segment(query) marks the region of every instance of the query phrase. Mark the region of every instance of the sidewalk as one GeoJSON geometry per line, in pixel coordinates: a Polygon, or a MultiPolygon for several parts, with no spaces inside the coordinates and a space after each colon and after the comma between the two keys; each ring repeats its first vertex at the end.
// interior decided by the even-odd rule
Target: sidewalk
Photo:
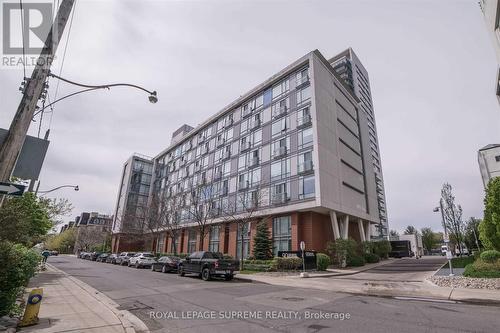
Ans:
{"type": "Polygon", "coordinates": [[[117,310],[118,304],[93,288],[61,271],[47,263],[47,270],[39,273],[31,280],[28,289],[38,287],[43,288],[43,298],[40,309],[38,325],[18,329],[18,332],[37,332],[44,333],[67,332],[80,332],[84,333],[99,332],[128,333],[140,332],[145,333],[149,332],[146,326],[136,317],[127,311],[117,310]]]}
{"type": "MultiPolygon", "coordinates": [[[[422,298],[436,300],[456,301],[473,303],[488,304],[500,304],[500,291],[480,289],[453,288],[451,287],[440,287],[426,280],[421,282],[378,281],[364,280],[325,278],[330,277],[350,275],[355,275],[368,269],[381,265],[373,265],[368,268],[364,267],[348,272],[341,270],[331,274],[310,274],[310,278],[301,278],[297,276],[270,276],[255,274],[239,274],[235,277],[242,280],[291,287],[317,289],[334,292],[339,292],[360,295],[364,295],[386,297],[401,297],[422,298]]],[[[394,261],[380,263],[387,264],[394,261]]]]}

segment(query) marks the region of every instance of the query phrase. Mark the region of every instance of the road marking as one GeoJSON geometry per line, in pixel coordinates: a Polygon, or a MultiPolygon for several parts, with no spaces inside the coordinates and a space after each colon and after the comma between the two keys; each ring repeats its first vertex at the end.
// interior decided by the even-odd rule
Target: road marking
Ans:
{"type": "Polygon", "coordinates": [[[428,302],[445,303],[457,304],[462,302],[460,302],[451,300],[438,299],[428,298],[413,297],[395,296],[394,299],[403,300],[422,301],[428,302]]]}

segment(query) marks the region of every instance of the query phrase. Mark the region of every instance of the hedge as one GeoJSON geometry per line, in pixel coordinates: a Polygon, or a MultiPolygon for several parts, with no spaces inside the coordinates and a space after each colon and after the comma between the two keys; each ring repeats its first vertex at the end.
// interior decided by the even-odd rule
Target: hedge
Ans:
{"type": "Polygon", "coordinates": [[[273,266],[272,266],[274,270],[282,271],[287,270],[298,270],[302,269],[302,259],[297,257],[275,257],[273,260],[273,266]]]}
{"type": "Polygon", "coordinates": [[[480,255],[481,260],[485,261],[486,262],[493,263],[500,259],[500,252],[496,250],[489,250],[482,252],[480,255]]]}
{"type": "Polygon", "coordinates": [[[372,253],[365,253],[364,256],[365,261],[368,263],[378,263],[380,261],[380,257],[376,254],[372,253]]]}
{"type": "Polygon", "coordinates": [[[331,260],[329,256],[323,253],[317,253],[317,270],[320,271],[324,271],[327,269],[331,262],[331,260]]]}
{"type": "Polygon", "coordinates": [[[485,262],[481,259],[477,259],[473,264],[466,265],[463,275],[467,277],[480,278],[500,278],[500,261],[498,260],[494,263],[485,262]]]}

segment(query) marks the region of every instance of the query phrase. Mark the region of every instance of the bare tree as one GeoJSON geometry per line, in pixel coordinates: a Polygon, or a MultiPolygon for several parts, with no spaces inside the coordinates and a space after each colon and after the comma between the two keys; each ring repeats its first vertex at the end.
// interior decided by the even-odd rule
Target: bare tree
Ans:
{"type": "Polygon", "coordinates": [[[463,246],[465,225],[462,219],[462,210],[461,206],[455,204],[455,198],[452,193],[452,187],[449,183],[445,183],[442,188],[441,193],[443,205],[443,212],[445,228],[451,237],[450,237],[455,243],[459,250],[461,256],[463,252],[463,246]]]}
{"type": "Polygon", "coordinates": [[[180,233],[181,215],[180,213],[185,203],[181,196],[175,196],[177,197],[170,198],[167,202],[167,209],[165,210],[164,221],[164,226],[168,236],[171,238],[174,255],[177,255],[177,240],[180,233]]]}
{"type": "Polygon", "coordinates": [[[106,243],[109,233],[106,229],[101,226],[95,225],[89,225],[87,226],[81,226],[77,228],[75,246],[75,248],[80,249],[87,251],[92,250],[98,246],[106,243]]]}
{"type": "Polygon", "coordinates": [[[205,179],[201,180],[199,185],[195,185],[192,189],[188,197],[186,204],[187,208],[186,211],[188,220],[195,222],[200,239],[198,251],[203,250],[205,237],[209,231],[209,225],[211,221],[215,216],[214,211],[218,205],[218,201],[216,198],[218,194],[213,183],[208,183],[205,179]]]}
{"type": "MultiPolygon", "coordinates": [[[[221,216],[223,220],[237,224],[237,229],[240,236],[241,247],[239,256],[240,258],[240,270],[243,270],[244,246],[244,237],[245,227],[250,228],[250,222],[256,219],[258,210],[263,206],[263,200],[264,196],[261,189],[256,189],[252,191],[239,192],[236,196],[231,198],[224,207],[221,207],[221,216]]],[[[249,241],[248,247],[250,245],[251,239],[249,241]]]]}

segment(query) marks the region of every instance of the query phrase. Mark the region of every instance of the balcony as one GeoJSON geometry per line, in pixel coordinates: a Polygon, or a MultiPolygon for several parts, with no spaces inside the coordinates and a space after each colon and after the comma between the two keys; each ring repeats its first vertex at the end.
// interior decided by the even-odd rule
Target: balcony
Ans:
{"type": "Polygon", "coordinates": [[[221,139],[217,141],[217,145],[218,147],[224,145],[226,141],[224,140],[226,139],[221,139]]]}
{"type": "Polygon", "coordinates": [[[309,77],[307,74],[306,76],[302,76],[302,77],[297,79],[296,82],[296,88],[299,88],[309,82],[309,77]]]}
{"type": "Polygon", "coordinates": [[[259,127],[261,123],[260,120],[261,119],[255,119],[257,120],[253,120],[250,124],[250,129],[255,129],[259,127]]]}
{"type": "Polygon", "coordinates": [[[246,142],[241,142],[240,152],[246,151],[247,150],[251,148],[251,146],[250,142],[244,141],[246,142]]]}
{"type": "Polygon", "coordinates": [[[277,106],[273,111],[273,118],[275,119],[280,117],[286,114],[287,110],[287,107],[283,105],[284,106],[277,106]]]}
{"type": "Polygon", "coordinates": [[[240,181],[239,184],[239,190],[245,190],[249,188],[249,182],[246,180],[242,181],[240,181]]]}
{"type": "Polygon", "coordinates": [[[228,187],[226,186],[224,187],[222,187],[221,191],[221,195],[227,195],[228,193],[228,187]]]}
{"type": "Polygon", "coordinates": [[[298,172],[299,174],[303,174],[308,173],[313,171],[313,165],[312,160],[307,160],[302,163],[298,165],[298,172]]]}
{"type": "Polygon", "coordinates": [[[297,126],[298,128],[302,128],[310,125],[311,123],[311,116],[309,115],[305,115],[302,117],[297,119],[297,126]]]}
{"type": "Polygon", "coordinates": [[[244,118],[250,115],[251,113],[251,111],[248,107],[247,109],[243,109],[242,114],[242,118],[244,118]]]}
{"type": "Polygon", "coordinates": [[[249,167],[254,167],[259,165],[259,157],[252,157],[254,158],[250,159],[249,163],[249,167]]]}
{"type": "Polygon", "coordinates": [[[218,171],[217,170],[214,174],[214,180],[216,181],[221,179],[222,177],[222,170],[218,171]]]}
{"type": "Polygon", "coordinates": [[[221,159],[224,160],[229,159],[231,156],[231,152],[229,151],[224,151],[222,154],[221,159]]]}
{"type": "Polygon", "coordinates": [[[279,147],[274,149],[273,154],[273,158],[279,158],[285,155],[286,155],[287,151],[287,147],[285,146],[281,146],[279,147]]]}
{"type": "Polygon", "coordinates": [[[286,192],[282,193],[278,193],[274,194],[272,198],[272,202],[274,205],[285,204],[289,199],[286,192]]]}

